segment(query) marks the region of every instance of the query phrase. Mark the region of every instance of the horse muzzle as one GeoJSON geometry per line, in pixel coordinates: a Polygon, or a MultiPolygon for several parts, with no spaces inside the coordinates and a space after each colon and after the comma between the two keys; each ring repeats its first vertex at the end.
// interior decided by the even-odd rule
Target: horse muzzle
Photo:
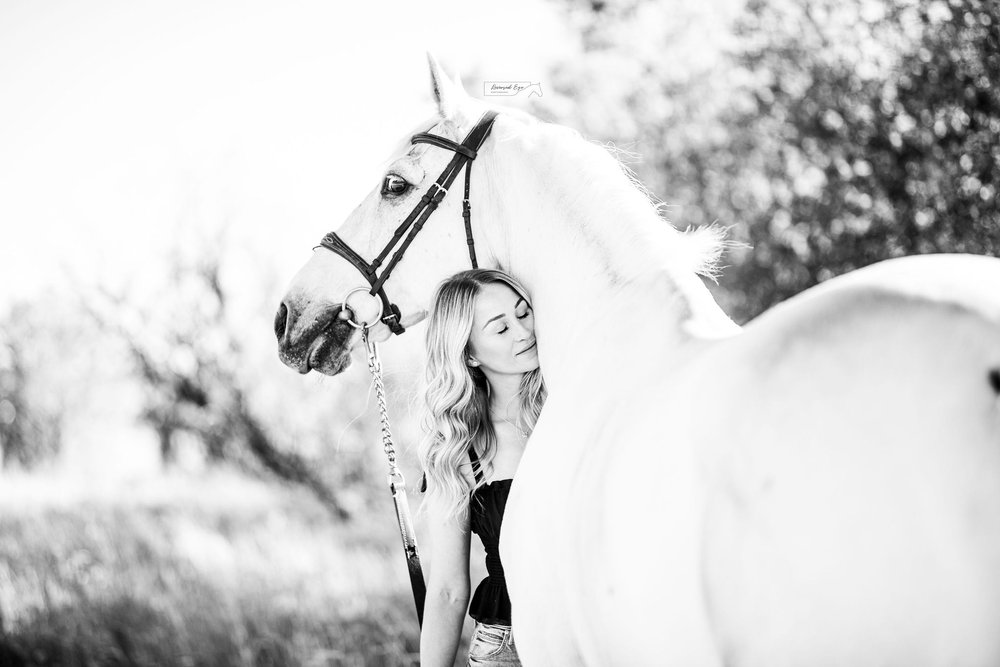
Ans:
{"type": "Polygon", "coordinates": [[[350,350],[356,329],[339,316],[342,306],[338,303],[301,310],[290,299],[281,303],[275,317],[274,328],[278,344],[278,356],[283,363],[304,375],[313,369],[323,374],[333,376],[343,372],[350,364],[350,350]]]}

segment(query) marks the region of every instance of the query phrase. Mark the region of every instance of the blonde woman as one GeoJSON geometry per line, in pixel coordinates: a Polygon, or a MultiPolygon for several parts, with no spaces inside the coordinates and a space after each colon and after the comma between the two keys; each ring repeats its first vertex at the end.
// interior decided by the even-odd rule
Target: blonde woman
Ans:
{"type": "Polygon", "coordinates": [[[466,612],[477,622],[469,647],[468,665],[520,665],[510,629],[510,604],[498,551],[499,531],[507,496],[526,443],[546,397],[535,343],[533,311],[526,290],[512,277],[498,270],[474,269],[456,274],[442,283],[435,294],[426,337],[427,356],[424,437],[420,449],[428,490],[420,510],[428,515],[428,535],[432,557],[420,644],[422,667],[453,666],[466,612]],[[489,576],[478,585],[470,603],[469,569],[471,532],[477,533],[483,542],[489,576]]]}

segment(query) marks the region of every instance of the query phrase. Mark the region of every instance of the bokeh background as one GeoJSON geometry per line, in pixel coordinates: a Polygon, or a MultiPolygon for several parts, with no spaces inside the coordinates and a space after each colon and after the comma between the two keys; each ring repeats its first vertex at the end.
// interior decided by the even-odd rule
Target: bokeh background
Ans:
{"type": "MultiPolygon", "coordinates": [[[[279,364],[270,323],[285,286],[322,234],[334,228],[377,182],[390,150],[412,126],[432,113],[425,51],[429,50],[479,98],[484,79],[540,82],[543,97],[495,98],[617,148],[680,228],[710,224],[726,227],[731,244],[714,294],[739,323],[809,286],[880,259],[942,250],[996,255],[1000,241],[1000,5],[992,0],[636,0],[380,3],[218,1],[157,3],[0,0],[0,665],[416,665],[419,636],[379,447],[374,399],[363,358],[336,380],[299,375],[279,364]]],[[[422,330],[383,347],[392,418],[414,509],[420,505],[414,409],[422,330]]],[[[473,584],[483,575],[481,550],[473,553],[473,584]]]]}

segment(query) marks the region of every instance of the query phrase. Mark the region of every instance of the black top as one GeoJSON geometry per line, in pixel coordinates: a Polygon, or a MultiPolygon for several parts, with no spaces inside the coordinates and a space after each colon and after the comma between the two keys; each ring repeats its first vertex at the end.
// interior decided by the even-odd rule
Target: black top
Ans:
{"type": "MultiPolygon", "coordinates": [[[[470,530],[480,536],[486,553],[486,567],[489,574],[477,587],[470,603],[469,613],[472,618],[482,623],[504,625],[511,625],[511,605],[499,556],[499,538],[502,519],[512,479],[502,479],[493,481],[472,491],[470,501],[470,530]]],[[[470,445],[469,454],[477,484],[483,477],[478,458],[470,445]]]]}

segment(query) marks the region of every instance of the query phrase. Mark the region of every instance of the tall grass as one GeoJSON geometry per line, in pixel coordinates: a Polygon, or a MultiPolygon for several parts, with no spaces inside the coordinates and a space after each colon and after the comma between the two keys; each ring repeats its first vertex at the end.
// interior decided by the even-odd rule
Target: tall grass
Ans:
{"type": "Polygon", "coordinates": [[[63,488],[54,479],[0,480],[0,663],[47,665],[283,666],[288,665],[417,665],[419,636],[403,558],[388,503],[384,517],[347,524],[335,523],[308,494],[216,473],[195,479],[151,480],[127,492],[104,495],[63,488]]]}

